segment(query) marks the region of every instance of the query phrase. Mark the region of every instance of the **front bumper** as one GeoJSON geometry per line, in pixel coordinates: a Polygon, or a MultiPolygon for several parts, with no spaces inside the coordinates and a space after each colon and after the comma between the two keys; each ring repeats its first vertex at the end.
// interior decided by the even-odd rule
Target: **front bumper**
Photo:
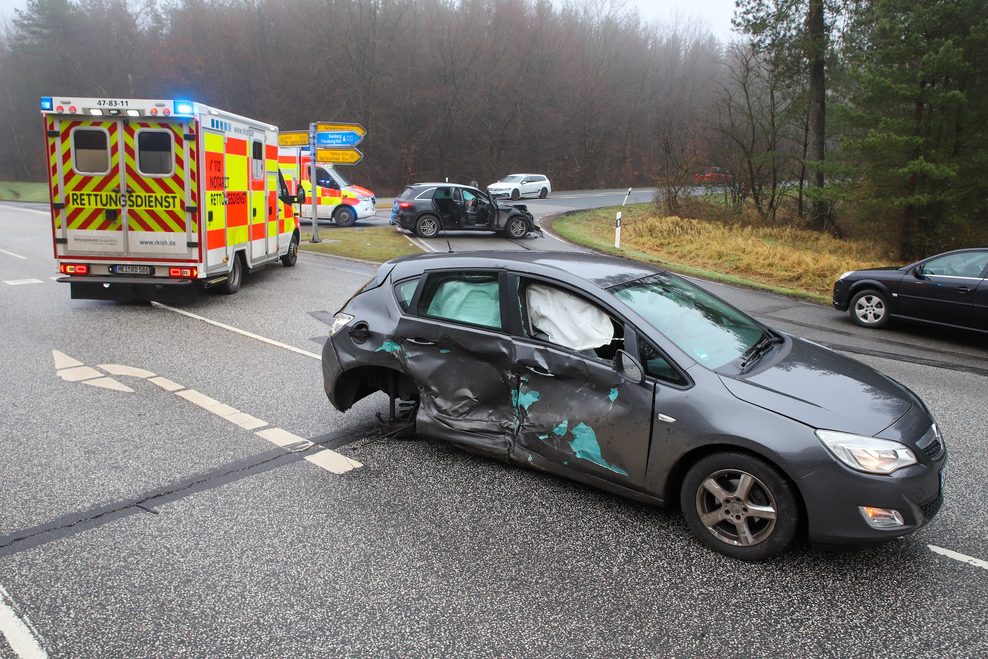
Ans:
{"type": "Polygon", "coordinates": [[[834,285],[832,303],[834,308],[843,312],[848,310],[849,304],[849,298],[850,284],[844,280],[837,280],[834,285]]]}
{"type": "Polygon", "coordinates": [[[872,475],[854,471],[837,462],[815,471],[801,479],[798,485],[804,501],[808,518],[809,539],[812,544],[826,546],[869,544],[911,534],[929,522],[938,512],[943,500],[942,476],[947,460],[947,452],[945,448],[938,459],[901,469],[888,476],[872,475]],[[882,530],[869,527],[859,510],[859,505],[896,510],[902,515],[905,525],[894,529],[882,530]]]}

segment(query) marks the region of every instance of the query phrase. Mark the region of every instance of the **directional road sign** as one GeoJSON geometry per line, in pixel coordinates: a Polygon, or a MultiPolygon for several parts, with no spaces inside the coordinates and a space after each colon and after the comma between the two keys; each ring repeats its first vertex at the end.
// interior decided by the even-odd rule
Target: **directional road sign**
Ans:
{"type": "Polygon", "coordinates": [[[351,165],[359,163],[363,158],[363,154],[359,149],[353,148],[316,148],[316,161],[322,163],[327,163],[343,165],[351,165]]]}
{"type": "Polygon", "coordinates": [[[297,130],[295,131],[283,131],[279,133],[278,140],[279,147],[290,147],[307,146],[309,143],[309,131],[305,130],[297,130]]]}
{"type": "Polygon", "coordinates": [[[351,123],[315,122],[315,128],[316,132],[342,132],[351,131],[357,133],[362,139],[367,133],[366,128],[359,124],[351,123]]]}
{"type": "Polygon", "coordinates": [[[348,130],[344,131],[322,131],[316,133],[316,147],[346,147],[355,146],[363,141],[363,135],[354,130],[348,130]]]}

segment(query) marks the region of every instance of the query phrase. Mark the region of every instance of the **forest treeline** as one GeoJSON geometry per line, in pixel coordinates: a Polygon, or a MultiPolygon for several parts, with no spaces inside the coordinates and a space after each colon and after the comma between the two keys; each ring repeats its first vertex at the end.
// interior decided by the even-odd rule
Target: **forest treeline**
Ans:
{"type": "Polygon", "coordinates": [[[693,175],[715,166],[727,173],[722,202],[734,214],[768,224],[799,224],[837,234],[873,235],[894,245],[904,259],[936,249],[988,241],[985,218],[988,133],[988,0],[909,2],[901,0],[740,0],[735,14],[736,37],[725,44],[697,24],[659,25],[642,21],[619,0],[151,0],[30,0],[0,32],[0,179],[43,180],[44,174],[39,99],[42,95],[192,99],[295,130],[314,120],[355,121],[368,127],[364,162],[345,173],[382,194],[397,192],[409,181],[431,179],[489,182],[513,170],[547,173],[556,189],[656,185],[669,213],[686,213],[686,200],[696,196],[693,175]]]}

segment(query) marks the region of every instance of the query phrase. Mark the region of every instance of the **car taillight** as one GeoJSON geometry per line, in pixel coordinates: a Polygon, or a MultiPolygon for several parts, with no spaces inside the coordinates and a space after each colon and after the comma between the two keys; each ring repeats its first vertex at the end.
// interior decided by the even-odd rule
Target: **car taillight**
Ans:
{"type": "Polygon", "coordinates": [[[413,207],[413,202],[403,201],[399,203],[399,208],[402,209],[408,209],[413,207]]]}
{"type": "Polygon", "coordinates": [[[89,275],[89,266],[86,264],[60,264],[59,269],[63,274],[76,275],[89,275]]]}
{"type": "Polygon", "coordinates": [[[197,278],[197,268],[193,267],[172,267],[168,269],[169,277],[176,278],[197,278]]]}

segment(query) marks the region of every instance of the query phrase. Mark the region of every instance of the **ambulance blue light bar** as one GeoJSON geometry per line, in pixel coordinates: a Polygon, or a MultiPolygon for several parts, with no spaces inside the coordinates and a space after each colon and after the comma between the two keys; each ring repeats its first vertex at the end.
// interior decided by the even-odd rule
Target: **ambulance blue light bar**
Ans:
{"type": "Polygon", "coordinates": [[[185,100],[176,100],[174,104],[174,115],[194,115],[194,107],[193,102],[185,100]]]}
{"type": "Polygon", "coordinates": [[[52,97],[41,97],[41,109],[44,111],[51,111],[53,108],[53,102],[52,97]]]}

